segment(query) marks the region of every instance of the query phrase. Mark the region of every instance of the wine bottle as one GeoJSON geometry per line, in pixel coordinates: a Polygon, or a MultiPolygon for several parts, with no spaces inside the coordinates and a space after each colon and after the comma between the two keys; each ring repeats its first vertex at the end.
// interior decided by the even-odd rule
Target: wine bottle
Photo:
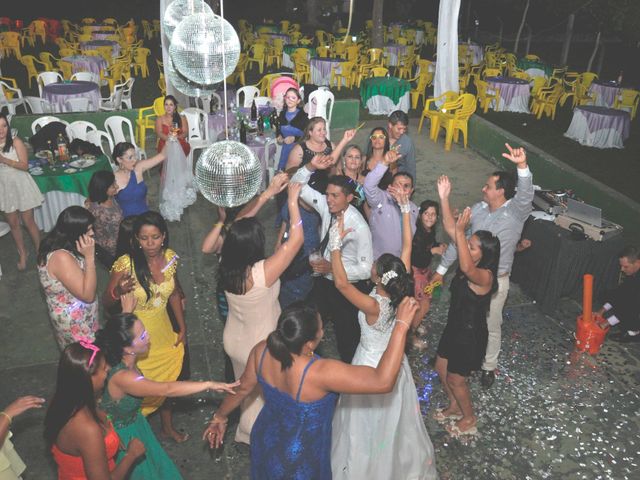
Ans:
{"type": "Polygon", "coordinates": [[[253,123],[254,122],[257,120],[257,107],[254,99],[252,102],[250,113],[250,119],[253,123]]]}
{"type": "Polygon", "coordinates": [[[247,132],[246,128],[245,123],[246,122],[242,121],[240,123],[240,134],[239,132],[240,138],[240,142],[244,144],[248,143],[247,142],[247,132]]]}

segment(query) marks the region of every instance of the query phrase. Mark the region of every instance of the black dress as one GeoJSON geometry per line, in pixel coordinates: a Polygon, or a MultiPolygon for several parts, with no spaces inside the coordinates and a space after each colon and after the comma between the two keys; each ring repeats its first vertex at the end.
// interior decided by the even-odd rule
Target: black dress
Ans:
{"type": "MultiPolygon", "coordinates": [[[[325,195],[328,184],[328,179],[329,175],[327,170],[316,170],[311,176],[308,183],[310,187],[325,195]]],[[[330,141],[325,139],[325,149],[321,152],[316,152],[308,148],[306,142],[302,142],[301,145],[303,151],[303,155],[300,167],[303,167],[312,160],[314,156],[319,154],[324,155],[328,155],[332,153],[333,149],[330,141]]]]}
{"type": "Polygon", "coordinates": [[[458,269],[450,287],[451,295],[447,324],[440,340],[437,350],[439,356],[448,360],[447,372],[468,376],[471,371],[480,369],[485,355],[488,337],[487,323],[486,319],[491,297],[491,293],[479,295],[472,291],[464,274],[458,269]]]}

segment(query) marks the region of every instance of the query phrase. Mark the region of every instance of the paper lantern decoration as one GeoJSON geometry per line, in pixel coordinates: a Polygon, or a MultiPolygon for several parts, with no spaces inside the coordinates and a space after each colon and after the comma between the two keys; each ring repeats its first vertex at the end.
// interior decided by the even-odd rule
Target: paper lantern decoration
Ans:
{"type": "Polygon", "coordinates": [[[195,172],[195,181],[199,189],[205,198],[216,205],[224,207],[235,207],[248,202],[258,191],[262,183],[262,168],[259,161],[250,148],[239,142],[226,140],[218,142],[204,150],[197,162],[195,172]]]}
{"type": "Polygon", "coordinates": [[[175,69],[172,59],[169,56],[166,66],[166,71],[167,79],[177,90],[186,95],[192,97],[205,97],[210,96],[211,93],[215,91],[215,84],[204,85],[192,82],[175,69]]]}
{"type": "Polygon", "coordinates": [[[174,30],[183,19],[186,16],[196,13],[209,13],[213,14],[213,12],[208,4],[201,0],[174,0],[166,9],[162,20],[163,22],[164,32],[168,39],[171,41],[174,30]]]}
{"type": "Polygon", "coordinates": [[[198,13],[188,16],[183,19],[174,31],[169,51],[175,68],[181,75],[193,82],[205,85],[220,82],[234,71],[240,55],[240,43],[236,32],[228,22],[220,17],[211,13],[198,13]],[[225,67],[223,70],[223,52],[225,60],[225,67]]]}

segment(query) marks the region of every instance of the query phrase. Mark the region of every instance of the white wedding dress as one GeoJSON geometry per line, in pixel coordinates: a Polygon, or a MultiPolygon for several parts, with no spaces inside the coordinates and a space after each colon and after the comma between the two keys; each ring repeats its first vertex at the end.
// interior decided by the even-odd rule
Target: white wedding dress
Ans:
{"type": "MultiPolygon", "coordinates": [[[[332,427],[332,452],[331,457],[333,480],[429,480],[437,478],[434,450],[421,415],[418,397],[406,355],[405,355],[393,390],[386,394],[369,394],[365,395],[341,394],[334,416],[332,427]]],[[[395,313],[389,299],[378,295],[375,289],[369,294],[380,304],[380,315],[375,325],[369,325],[363,312],[359,312],[359,321],[361,328],[361,339],[352,361],[353,365],[377,366],[386,348],[395,324],[395,313]]]]}
{"type": "Polygon", "coordinates": [[[180,144],[175,138],[169,137],[166,142],[166,154],[167,158],[164,163],[160,187],[160,214],[168,221],[179,221],[184,209],[194,203],[197,197],[192,170],[192,162],[188,161],[192,156],[186,157],[180,144]]]}

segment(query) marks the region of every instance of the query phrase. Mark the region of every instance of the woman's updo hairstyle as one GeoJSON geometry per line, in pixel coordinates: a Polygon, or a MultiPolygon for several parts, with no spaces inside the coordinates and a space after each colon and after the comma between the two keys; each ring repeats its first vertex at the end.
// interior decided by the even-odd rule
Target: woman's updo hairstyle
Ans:
{"type": "Polygon", "coordinates": [[[292,354],[299,355],[305,343],[316,338],[318,331],[318,323],[317,310],[308,304],[303,302],[295,302],[283,310],[278,320],[277,328],[267,337],[267,347],[271,355],[281,363],[282,372],[292,366],[293,361],[292,354]]]}
{"type": "Polygon", "coordinates": [[[412,275],[407,273],[405,266],[401,259],[394,255],[387,253],[380,255],[376,263],[376,272],[380,280],[385,291],[389,294],[392,306],[396,308],[404,297],[408,296],[412,297],[414,294],[414,284],[412,275]]]}
{"type": "Polygon", "coordinates": [[[133,326],[137,318],[134,314],[128,313],[123,313],[110,316],[107,321],[104,327],[96,333],[96,343],[104,354],[108,364],[113,367],[120,363],[124,354],[124,348],[132,345],[134,339],[133,332],[133,326]]]}

